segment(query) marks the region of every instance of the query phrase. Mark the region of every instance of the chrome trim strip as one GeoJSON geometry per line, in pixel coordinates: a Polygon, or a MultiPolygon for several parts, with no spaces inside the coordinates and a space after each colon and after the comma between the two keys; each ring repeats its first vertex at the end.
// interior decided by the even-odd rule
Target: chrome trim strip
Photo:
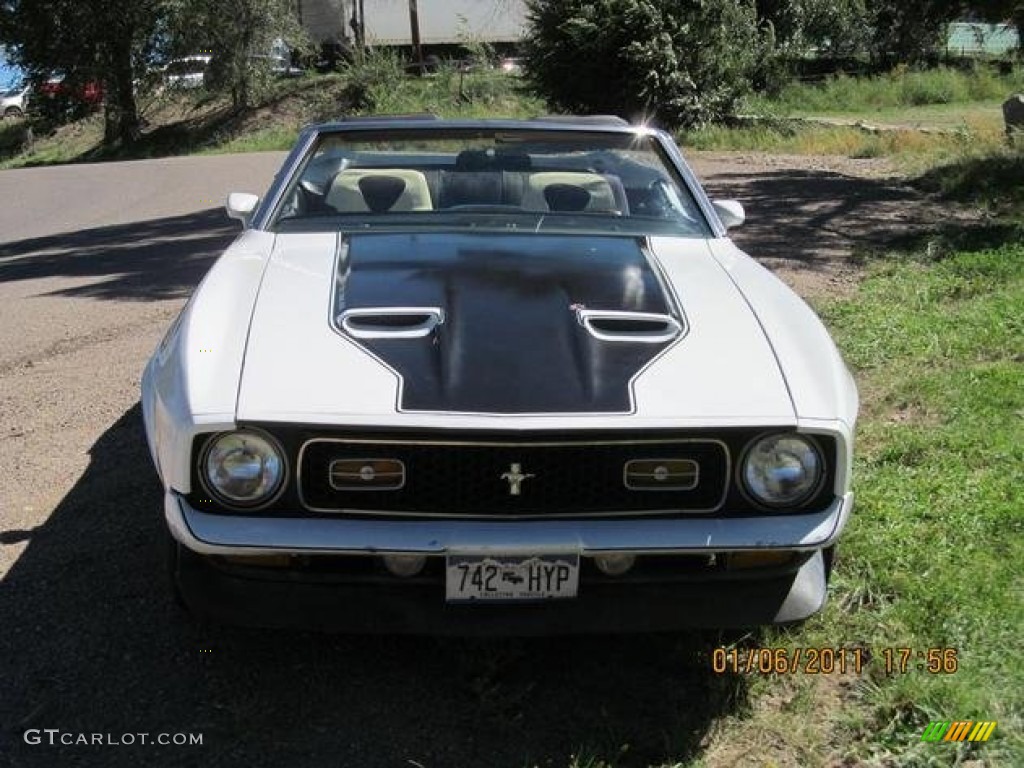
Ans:
{"type": "Polygon", "coordinates": [[[359,339],[390,338],[421,338],[430,335],[436,327],[444,322],[444,311],[438,307],[375,307],[373,308],[356,308],[344,310],[338,317],[336,321],[344,331],[354,338],[359,339]],[[425,316],[421,323],[395,327],[375,325],[360,327],[358,319],[364,317],[408,317],[425,316]]]}
{"type": "Polygon", "coordinates": [[[295,144],[275,176],[267,192],[263,197],[259,208],[253,218],[251,228],[259,230],[267,230],[271,220],[276,214],[285,191],[288,187],[293,177],[302,172],[306,163],[312,156],[309,150],[312,145],[320,136],[320,132],[315,126],[307,126],[299,135],[295,144]]]}
{"type": "Polygon", "coordinates": [[[695,443],[716,444],[722,446],[728,455],[728,447],[723,441],[713,438],[667,438],[619,440],[570,440],[548,441],[515,440],[501,441],[451,440],[412,440],[388,438],[374,439],[364,437],[354,438],[332,438],[322,437],[309,439],[303,446],[316,442],[330,442],[352,444],[424,445],[445,446],[514,447],[547,447],[625,445],[650,445],[695,443]]]}
{"type": "Polygon", "coordinates": [[[732,457],[726,443],[718,439],[700,438],[623,440],[538,442],[522,441],[499,442],[464,440],[417,440],[350,438],[313,438],[303,443],[299,450],[296,462],[296,491],[301,505],[308,511],[322,513],[363,515],[369,517],[392,517],[434,519],[445,519],[455,521],[492,520],[548,520],[621,517],[653,517],[684,514],[691,515],[708,515],[717,512],[724,506],[729,490],[732,473],[732,457]],[[534,514],[504,515],[482,513],[478,515],[400,511],[365,510],[350,508],[324,508],[311,506],[304,497],[302,478],[304,453],[309,445],[323,442],[361,445],[420,445],[449,447],[455,446],[502,447],[553,447],[576,446],[684,444],[690,443],[719,445],[725,454],[725,475],[721,498],[713,508],[679,508],[660,510],[605,512],[545,513],[534,514]]]}
{"type": "Polygon", "coordinates": [[[680,322],[668,314],[610,310],[595,310],[579,308],[576,312],[578,321],[595,339],[613,342],[624,341],[640,343],[665,343],[684,333],[684,328],[680,322]],[[630,331],[614,332],[596,328],[592,323],[603,319],[660,323],[667,327],[660,331],[630,331]]]}
{"type": "Polygon", "coordinates": [[[661,147],[666,156],[674,165],[704,216],[705,220],[715,237],[728,237],[726,229],[714,209],[710,199],[683,155],[681,149],[675,142],[670,135],[660,130],[653,130],[650,134],[661,147]]]}
{"type": "Polygon", "coordinates": [[[165,493],[165,518],[174,538],[190,549],[205,555],[308,554],[334,554],[371,555],[413,553],[436,555],[452,553],[500,553],[505,555],[577,552],[585,556],[602,553],[669,554],[702,554],[743,550],[815,550],[831,545],[842,532],[853,504],[853,493],[845,494],[820,513],[736,518],[701,518],[630,520],[572,520],[521,522],[447,520],[401,521],[324,518],[275,518],[212,514],[196,511],[176,492],[165,493]]]}

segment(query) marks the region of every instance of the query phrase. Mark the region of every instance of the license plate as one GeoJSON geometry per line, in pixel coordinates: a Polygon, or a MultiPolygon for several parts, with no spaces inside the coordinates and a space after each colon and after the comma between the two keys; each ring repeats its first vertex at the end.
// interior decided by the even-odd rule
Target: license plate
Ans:
{"type": "Polygon", "coordinates": [[[453,602],[483,600],[501,601],[563,599],[575,597],[578,589],[579,571],[579,555],[568,555],[503,556],[449,555],[446,560],[446,601],[453,602]]]}

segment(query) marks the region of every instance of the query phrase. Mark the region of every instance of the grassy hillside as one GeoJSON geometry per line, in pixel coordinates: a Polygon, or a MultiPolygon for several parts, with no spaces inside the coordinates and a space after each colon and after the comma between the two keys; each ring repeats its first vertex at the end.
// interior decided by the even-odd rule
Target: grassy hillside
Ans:
{"type": "Polygon", "coordinates": [[[460,71],[448,66],[425,78],[405,77],[396,59],[380,55],[343,72],[275,82],[258,106],[243,111],[233,110],[223,98],[201,91],[168,91],[139,100],[147,125],[139,142],[128,149],[102,147],[102,116],[98,114],[58,129],[50,135],[37,135],[31,151],[25,149],[24,135],[27,124],[22,121],[0,121],[0,168],[188,154],[289,149],[302,125],[360,114],[403,114],[429,112],[448,117],[502,116],[526,117],[544,113],[544,105],[524,92],[519,78],[494,70],[460,71]]]}

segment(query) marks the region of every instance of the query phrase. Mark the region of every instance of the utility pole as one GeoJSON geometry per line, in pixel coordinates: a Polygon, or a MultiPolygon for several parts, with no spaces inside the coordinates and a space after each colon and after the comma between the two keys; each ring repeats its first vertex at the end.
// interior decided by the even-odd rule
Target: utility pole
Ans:
{"type": "Polygon", "coordinates": [[[365,34],[365,11],[364,0],[358,0],[358,12],[359,16],[358,25],[358,44],[361,49],[365,48],[366,41],[365,34]]]}
{"type": "Polygon", "coordinates": [[[417,0],[409,0],[409,8],[412,44],[416,63],[417,73],[422,76],[424,72],[424,61],[420,37],[417,0]]]}

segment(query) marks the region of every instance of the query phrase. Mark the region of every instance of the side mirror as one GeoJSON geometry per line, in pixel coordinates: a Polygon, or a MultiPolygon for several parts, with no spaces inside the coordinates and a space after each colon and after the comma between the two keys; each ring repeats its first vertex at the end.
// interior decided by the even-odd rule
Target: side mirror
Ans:
{"type": "Polygon", "coordinates": [[[259,197],[253,194],[241,192],[233,192],[229,194],[226,203],[226,210],[229,217],[241,221],[244,228],[248,228],[250,224],[252,216],[259,202],[259,197]]]}
{"type": "Polygon", "coordinates": [[[745,220],[745,212],[742,204],[735,200],[728,199],[726,200],[716,200],[712,201],[712,205],[720,220],[724,227],[728,230],[739,226],[743,224],[745,220]]]}

